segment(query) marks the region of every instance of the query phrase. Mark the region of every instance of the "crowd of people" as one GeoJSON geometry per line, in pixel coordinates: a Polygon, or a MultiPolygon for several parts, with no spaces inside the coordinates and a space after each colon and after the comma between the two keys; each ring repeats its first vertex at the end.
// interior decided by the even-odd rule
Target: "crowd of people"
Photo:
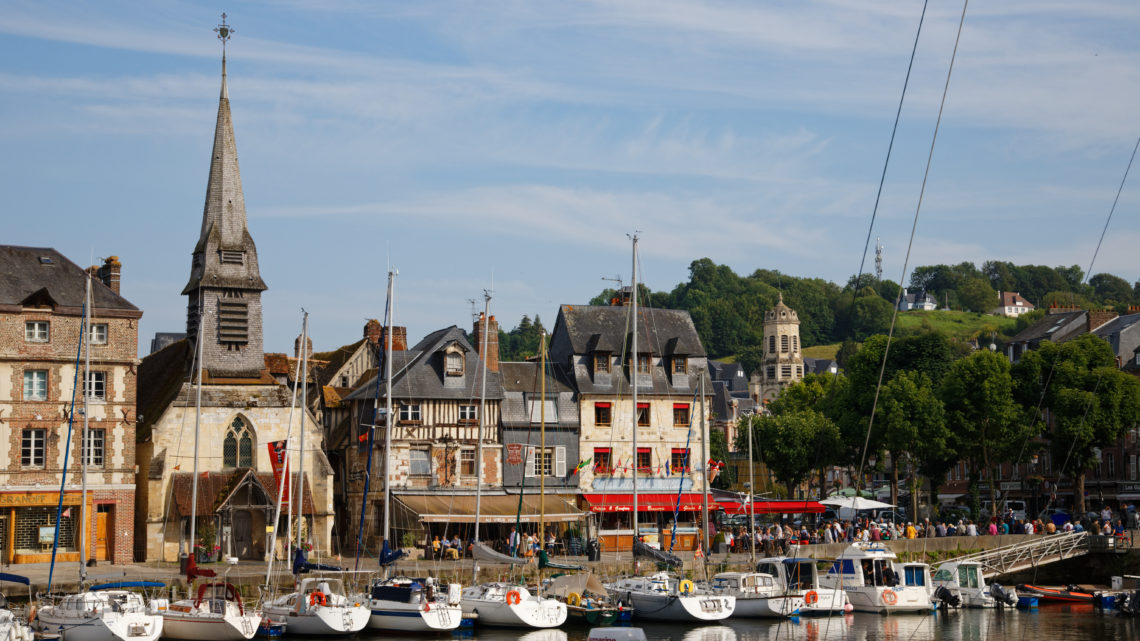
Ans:
{"type": "MultiPolygon", "coordinates": [[[[1106,505],[1100,513],[1100,519],[1085,518],[1077,521],[1067,520],[1059,525],[1051,520],[1015,518],[1011,510],[1002,517],[995,516],[981,522],[965,519],[924,519],[919,522],[894,522],[866,517],[853,520],[829,520],[811,528],[805,523],[796,528],[791,524],[777,524],[758,526],[755,533],[757,550],[763,550],[766,554],[786,553],[789,544],[799,545],[882,541],[896,539],[936,538],[941,537],[1019,534],[1024,535],[1048,535],[1064,532],[1090,532],[1096,534],[1124,537],[1127,528],[1132,529],[1137,527],[1137,513],[1130,503],[1121,515],[1115,515],[1106,505]]],[[[745,526],[721,527],[718,537],[731,552],[750,552],[750,533],[745,526]]]]}

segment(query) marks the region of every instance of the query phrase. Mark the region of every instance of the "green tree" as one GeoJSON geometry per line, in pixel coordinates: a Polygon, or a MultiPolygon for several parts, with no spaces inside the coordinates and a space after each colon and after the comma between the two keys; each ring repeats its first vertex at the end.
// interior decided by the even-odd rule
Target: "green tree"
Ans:
{"type": "Polygon", "coordinates": [[[946,409],[947,424],[954,436],[954,446],[965,462],[969,471],[969,486],[973,512],[977,517],[980,506],[978,485],[984,476],[990,480],[991,501],[997,504],[997,487],[993,471],[996,466],[1013,457],[1024,442],[1033,432],[1033,426],[1019,421],[1021,409],[1014,399],[1009,361],[1003,356],[986,350],[980,350],[967,357],[954,362],[942,382],[939,395],[946,409]]]}
{"type": "Polygon", "coordinates": [[[1115,355],[1107,342],[1093,334],[1086,334],[1060,345],[1044,341],[1038,349],[1025,353],[1012,370],[1018,387],[1018,396],[1025,405],[1035,408],[1038,403],[1049,410],[1051,422],[1050,440],[1054,461],[1061,465],[1060,474],[1073,474],[1078,513],[1085,512],[1084,493],[1086,471],[1097,464],[1096,450],[1113,444],[1140,421],[1140,380],[1115,368],[1115,355]]]}
{"type": "Polygon", "coordinates": [[[1107,306],[1127,306],[1132,304],[1135,300],[1133,288],[1125,279],[1106,273],[1101,273],[1089,278],[1089,285],[1093,288],[1094,294],[1101,304],[1107,306]]]}
{"type": "MultiPolygon", "coordinates": [[[[922,468],[930,456],[944,461],[948,454],[944,447],[936,447],[935,443],[945,444],[950,436],[945,423],[945,414],[942,402],[937,398],[930,377],[919,371],[901,371],[882,389],[880,419],[884,435],[883,446],[890,456],[892,477],[891,490],[891,504],[898,505],[898,481],[899,465],[904,458],[909,459],[916,468],[922,468]],[[930,447],[923,447],[926,440],[934,440],[930,447]]],[[[911,490],[913,509],[917,510],[917,477],[913,476],[908,479],[911,490]]]]}
{"type": "Polygon", "coordinates": [[[998,297],[996,292],[986,279],[979,277],[968,279],[957,288],[957,297],[961,306],[967,310],[982,313],[989,313],[998,305],[998,297]]]}
{"type": "Polygon", "coordinates": [[[757,460],[764,463],[780,483],[784,484],[790,496],[794,495],[794,490],[809,478],[812,471],[828,464],[839,450],[839,432],[834,423],[822,414],[813,410],[802,410],[778,416],[754,416],[745,418],[753,431],[754,445],[759,450],[754,453],[757,460]]]}
{"type": "MultiPolygon", "coordinates": [[[[712,459],[716,461],[727,461],[729,454],[729,449],[726,436],[723,430],[710,428],[709,437],[709,452],[712,459]]],[[[736,481],[736,468],[727,466],[718,475],[711,484],[712,487],[719,489],[729,489],[736,481]]]]}

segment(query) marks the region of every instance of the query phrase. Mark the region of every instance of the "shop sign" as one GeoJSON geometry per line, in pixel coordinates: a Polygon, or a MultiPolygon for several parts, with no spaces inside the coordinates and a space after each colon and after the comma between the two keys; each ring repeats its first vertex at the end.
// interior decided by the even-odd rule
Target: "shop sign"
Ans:
{"type": "Polygon", "coordinates": [[[523,463],[523,456],[522,454],[523,448],[522,444],[516,443],[506,444],[507,456],[507,464],[512,465],[519,465],[523,463]]]}
{"type": "MultiPolygon", "coordinates": [[[[0,507],[11,507],[53,505],[59,504],[59,492],[19,492],[17,493],[0,493],[0,507]]],[[[67,505],[80,505],[80,492],[64,492],[62,504],[67,505]]]]}

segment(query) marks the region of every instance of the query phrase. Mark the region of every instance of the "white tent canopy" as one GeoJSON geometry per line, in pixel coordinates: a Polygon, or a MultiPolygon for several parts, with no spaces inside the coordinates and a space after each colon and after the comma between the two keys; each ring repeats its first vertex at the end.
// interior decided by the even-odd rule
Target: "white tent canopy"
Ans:
{"type": "Polygon", "coordinates": [[[854,496],[852,497],[832,497],[820,501],[821,504],[842,509],[859,511],[866,510],[877,510],[895,507],[894,505],[862,497],[854,496]]]}

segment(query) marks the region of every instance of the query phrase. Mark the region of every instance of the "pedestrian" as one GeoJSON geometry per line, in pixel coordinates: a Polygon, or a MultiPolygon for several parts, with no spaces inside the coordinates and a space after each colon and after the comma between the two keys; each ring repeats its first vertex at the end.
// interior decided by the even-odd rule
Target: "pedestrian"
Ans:
{"type": "Polygon", "coordinates": [[[507,539],[508,551],[510,556],[517,557],[520,540],[520,536],[515,527],[512,526],[507,539]]]}

